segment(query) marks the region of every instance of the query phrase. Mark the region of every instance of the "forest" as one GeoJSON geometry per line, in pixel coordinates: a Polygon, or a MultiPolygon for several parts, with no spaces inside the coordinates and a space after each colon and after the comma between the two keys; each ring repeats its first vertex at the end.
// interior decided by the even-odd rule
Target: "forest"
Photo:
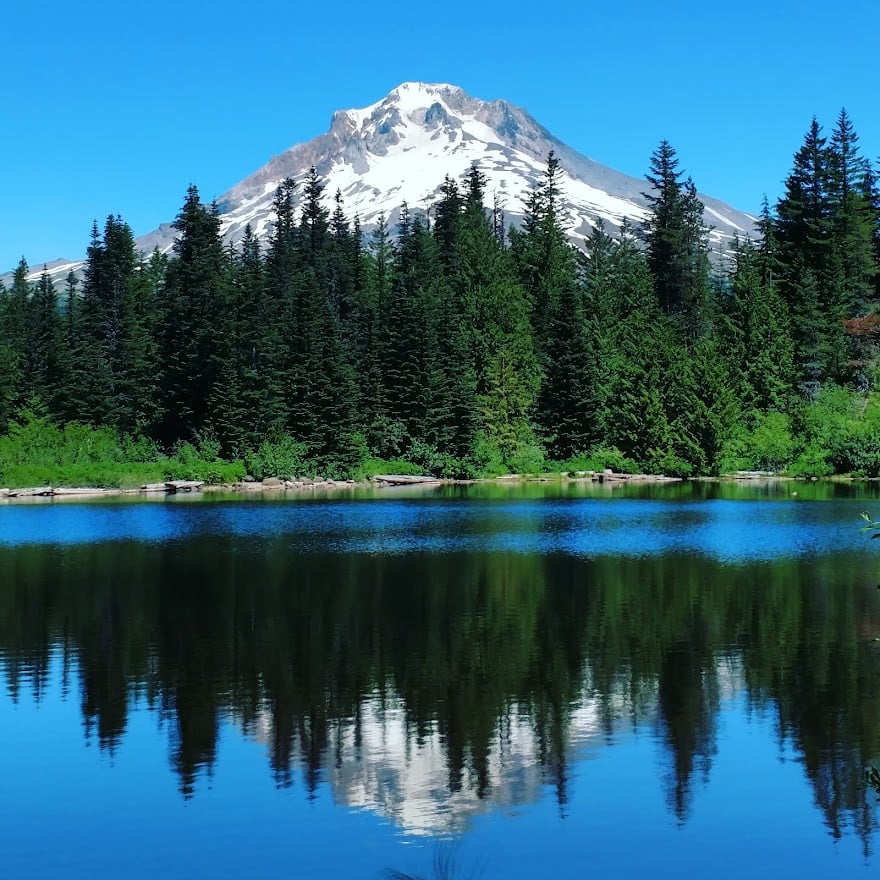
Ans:
{"type": "Polygon", "coordinates": [[[179,235],[170,253],[139,254],[131,227],[118,215],[93,225],[84,269],[59,288],[45,269],[35,283],[23,258],[8,285],[0,285],[0,485],[129,485],[174,477],[231,483],[245,475],[359,477],[390,470],[458,478],[599,468],[690,477],[756,469],[800,476],[880,476],[880,316],[880,191],[848,114],[841,111],[829,136],[813,119],[775,206],[765,200],[753,234],[713,253],[697,190],[667,140],[653,152],[646,177],[649,217],[613,237],[599,224],[580,248],[570,244],[560,210],[565,173],[552,152],[542,179],[528,196],[523,223],[509,226],[501,209],[487,210],[487,180],[476,165],[459,181],[447,176],[428,215],[402,206],[399,222],[363,232],[313,168],[302,181],[285,180],[274,194],[274,227],[263,242],[249,229],[235,247],[223,244],[219,211],[190,186],[174,225],[179,235]]]}

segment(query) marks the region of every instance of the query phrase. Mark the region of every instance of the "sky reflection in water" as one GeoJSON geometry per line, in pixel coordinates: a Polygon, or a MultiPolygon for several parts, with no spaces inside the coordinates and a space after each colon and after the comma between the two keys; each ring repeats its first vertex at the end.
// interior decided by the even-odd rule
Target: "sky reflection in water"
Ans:
{"type": "Polygon", "coordinates": [[[651,555],[674,552],[695,553],[726,561],[766,560],[860,549],[863,543],[857,526],[866,502],[852,501],[825,504],[771,500],[753,504],[727,500],[700,501],[686,504],[654,500],[602,499],[548,500],[523,502],[426,500],[360,501],[189,504],[163,502],[107,505],[70,503],[0,507],[0,545],[59,544],[129,540],[149,542],[179,540],[198,535],[268,538],[288,537],[292,551],[387,554],[430,552],[468,552],[563,553],[589,557],[608,555],[651,555]],[[848,508],[852,517],[840,516],[848,508]]]}
{"type": "Polygon", "coordinates": [[[255,870],[285,876],[374,878],[387,866],[425,874],[441,841],[458,842],[463,871],[482,865],[485,878],[561,876],[863,877],[875,869],[876,815],[863,783],[864,764],[880,755],[880,619],[875,548],[859,531],[859,515],[872,500],[793,501],[410,497],[363,501],[7,505],[0,508],[0,764],[1,877],[237,877],[255,870]]]}

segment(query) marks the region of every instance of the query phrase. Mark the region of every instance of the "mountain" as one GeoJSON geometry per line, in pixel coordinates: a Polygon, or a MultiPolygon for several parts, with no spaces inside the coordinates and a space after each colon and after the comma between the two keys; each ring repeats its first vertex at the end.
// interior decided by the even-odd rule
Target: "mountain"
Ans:
{"type": "MultiPolygon", "coordinates": [[[[542,177],[551,148],[556,153],[564,170],[563,217],[573,241],[582,241],[600,218],[613,235],[627,218],[636,226],[646,217],[645,181],[619,172],[587,158],[560,141],[522,109],[502,100],[484,101],[471,97],[455,85],[405,82],[380,101],[363,109],[336,111],[327,132],[306,143],[292,146],[217,199],[225,240],[232,244],[240,239],[248,223],[260,237],[269,233],[273,220],[272,203],[276,188],[288,176],[300,181],[312,165],[325,182],[328,200],[340,190],[348,217],[359,216],[363,229],[369,229],[383,213],[392,225],[405,201],[411,210],[430,211],[446,175],[460,180],[474,162],[487,177],[488,206],[496,196],[509,222],[521,218],[527,194],[542,177]]],[[[723,249],[735,234],[743,235],[753,229],[755,218],[701,193],[712,246],[723,249]]],[[[175,238],[175,229],[168,222],[137,240],[143,252],[169,249],[175,238]]],[[[65,275],[75,264],[60,261],[49,269],[53,275],[65,275]]]]}
{"type": "MultiPolygon", "coordinates": [[[[485,101],[473,98],[454,85],[407,82],[394,89],[386,98],[364,109],[336,111],[328,132],[282,153],[218,199],[226,240],[237,241],[249,223],[258,235],[266,234],[272,223],[271,205],[277,185],[288,176],[300,180],[312,165],[325,182],[328,197],[341,190],[347,215],[358,215],[364,228],[374,225],[381,212],[393,223],[404,200],[412,210],[428,210],[437,199],[445,174],[459,180],[474,162],[488,178],[487,198],[497,197],[509,220],[521,218],[526,196],[543,175],[549,150],[555,150],[564,170],[564,217],[573,240],[588,236],[595,221],[601,218],[613,233],[626,217],[636,225],[646,217],[645,180],[630,177],[585,157],[556,138],[525,111],[503,100],[485,101]]],[[[705,219],[715,242],[721,243],[751,230],[755,219],[713,198],[701,196],[706,207],[705,219]]],[[[169,246],[175,231],[168,225],[140,240],[146,249],[169,246]]]]}

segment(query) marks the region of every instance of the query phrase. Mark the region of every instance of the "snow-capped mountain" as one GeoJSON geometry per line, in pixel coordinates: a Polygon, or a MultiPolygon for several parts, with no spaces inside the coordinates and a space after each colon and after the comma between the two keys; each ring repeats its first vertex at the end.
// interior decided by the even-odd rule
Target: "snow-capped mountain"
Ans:
{"type": "MultiPolygon", "coordinates": [[[[225,239],[237,242],[248,223],[260,237],[270,230],[273,219],[271,208],[275,190],[284,178],[301,179],[312,165],[325,182],[328,199],[339,189],[348,216],[359,216],[364,229],[374,225],[381,212],[393,223],[404,201],[411,209],[428,211],[438,196],[445,174],[460,180],[474,162],[486,176],[488,207],[496,196],[509,221],[522,217],[525,197],[542,176],[550,150],[555,150],[564,171],[564,220],[574,241],[586,237],[599,217],[613,234],[626,218],[636,226],[646,217],[645,181],[619,173],[580,154],[554,137],[525,111],[502,100],[485,101],[473,98],[454,85],[404,82],[386,97],[367,108],[335,112],[328,132],[307,143],[297,145],[279,155],[218,199],[225,239]]],[[[713,240],[720,243],[751,231],[754,219],[711,197],[702,196],[713,240]]],[[[173,239],[173,228],[163,227],[140,240],[142,248],[167,247],[173,239]]]]}
{"type": "MultiPolygon", "coordinates": [[[[563,217],[572,241],[582,241],[601,217],[609,233],[616,234],[625,218],[637,227],[646,216],[645,180],[625,175],[586,157],[561,142],[523,110],[503,100],[485,101],[473,98],[454,85],[405,82],[375,104],[362,109],[338,111],[333,115],[329,131],[306,143],[294,145],[217,199],[225,241],[238,242],[249,223],[259,237],[269,234],[273,222],[272,203],[277,186],[288,176],[300,181],[313,165],[325,183],[328,206],[337,190],[342,192],[346,214],[352,219],[356,214],[367,231],[383,213],[392,226],[404,201],[411,210],[429,213],[446,175],[460,180],[474,162],[488,179],[487,208],[496,197],[510,223],[522,217],[525,197],[541,178],[551,149],[558,155],[563,171],[563,217]]],[[[755,218],[702,194],[712,246],[723,249],[735,234],[743,235],[752,230],[755,218]]],[[[176,233],[169,223],[137,239],[142,252],[170,249],[176,233]]],[[[61,261],[49,267],[52,275],[62,275],[78,265],[61,261]]]]}

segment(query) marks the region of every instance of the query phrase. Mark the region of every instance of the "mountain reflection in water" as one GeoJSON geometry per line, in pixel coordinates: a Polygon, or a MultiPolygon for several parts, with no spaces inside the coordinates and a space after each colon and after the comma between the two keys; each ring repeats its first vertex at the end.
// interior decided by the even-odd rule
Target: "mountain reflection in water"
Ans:
{"type": "MultiPolygon", "coordinates": [[[[160,720],[177,786],[185,799],[197,798],[222,758],[217,739],[230,724],[264,748],[276,787],[303,785],[310,797],[327,784],[337,804],[378,812],[405,834],[439,837],[465,832],[476,817],[497,809],[512,811],[552,796],[563,815],[576,808],[578,765],[608,750],[647,736],[658,748],[655,781],[676,824],[689,823],[696,790],[712,787],[713,763],[725,740],[718,723],[727,705],[746,715],[774,718],[775,737],[796,752],[827,830],[836,838],[855,832],[867,853],[877,821],[864,785],[864,767],[880,755],[880,658],[874,641],[880,633],[876,562],[867,552],[796,554],[774,561],[742,553],[738,563],[687,550],[586,556],[558,550],[561,510],[547,508],[528,520],[548,538],[549,552],[476,551],[472,538],[479,521],[466,518],[464,550],[419,553],[319,552],[294,529],[247,535],[233,528],[189,529],[183,539],[0,547],[0,655],[9,706],[41,698],[61,681],[69,700],[79,700],[87,738],[109,753],[126,749],[131,712],[146,708],[160,720]]],[[[328,529],[340,547],[353,538],[370,505],[339,506],[328,529]]],[[[504,511],[488,509],[482,521],[489,547],[497,536],[504,511]]],[[[207,521],[232,511],[204,507],[207,521]]],[[[586,516],[572,507],[567,524],[586,516]]]]}

